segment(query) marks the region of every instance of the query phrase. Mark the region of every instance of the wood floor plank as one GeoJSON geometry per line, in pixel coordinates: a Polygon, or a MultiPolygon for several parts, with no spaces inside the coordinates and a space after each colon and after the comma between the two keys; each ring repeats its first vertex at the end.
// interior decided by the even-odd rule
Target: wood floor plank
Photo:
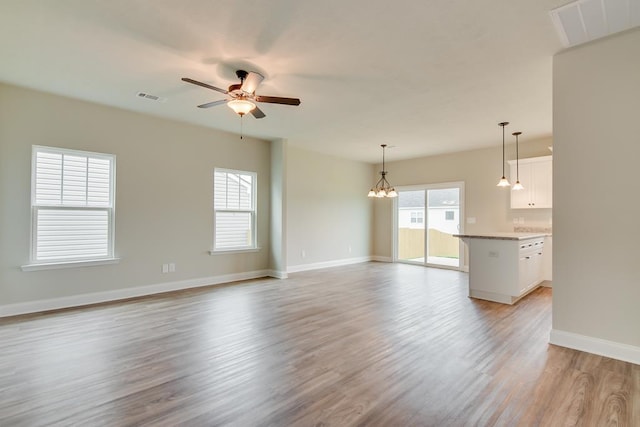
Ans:
{"type": "Polygon", "coordinates": [[[398,264],[366,263],[356,265],[292,274],[288,280],[263,279],[172,293],[95,306],[0,320],[0,426],[57,426],[78,425],[105,426],[396,426],[515,426],[640,426],[640,366],[547,344],[551,325],[551,289],[540,288],[513,306],[467,298],[468,277],[465,273],[398,264]]]}

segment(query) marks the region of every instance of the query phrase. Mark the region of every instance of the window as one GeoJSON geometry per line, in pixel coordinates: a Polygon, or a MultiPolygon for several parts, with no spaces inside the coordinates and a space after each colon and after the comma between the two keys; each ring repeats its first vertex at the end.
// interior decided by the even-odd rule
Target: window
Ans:
{"type": "Polygon", "coordinates": [[[115,185],[115,156],[111,155],[39,146],[33,146],[32,157],[32,247],[31,258],[32,264],[49,264],[114,259],[114,207],[115,185]]]}
{"type": "Polygon", "coordinates": [[[453,220],[455,219],[455,215],[454,211],[445,211],[445,220],[453,220]]]}
{"type": "Polygon", "coordinates": [[[250,172],[228,170],[216,168],[214,172],[214,251],[222,251],[252,249],[256,249],[256,234],[255,230],[256,218],[256,190],[256,173],[250,172]]]}
{"type": "Polygon", "coordinates": [[[420,211],[415,211],[411,212],[411,223],[416,224],[420,224],[424,223],[424,212],[420,211]]]}

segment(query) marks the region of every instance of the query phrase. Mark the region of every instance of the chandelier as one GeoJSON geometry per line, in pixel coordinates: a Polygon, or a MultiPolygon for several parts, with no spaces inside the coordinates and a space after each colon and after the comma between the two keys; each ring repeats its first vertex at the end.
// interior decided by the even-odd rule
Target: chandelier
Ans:
{"type": "Polygon", "coordinates": [[[387,197],[392,198],[398,195],[395,189],[391,185],[386,178],[387,173],[385,170],[385,148],[388,146],[385,144],[381,144],[383,151],[382,171],[380,172],[381,178],[377,182],[373,188],[371,188],[368,194],[368,197],[376,197],[380,198],[387,197]]]}

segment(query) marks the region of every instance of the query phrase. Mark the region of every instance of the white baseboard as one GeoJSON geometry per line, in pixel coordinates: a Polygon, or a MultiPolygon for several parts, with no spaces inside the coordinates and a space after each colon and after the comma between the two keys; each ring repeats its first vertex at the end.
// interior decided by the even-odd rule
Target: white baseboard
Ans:
{"type": "Polygon", "coordinates": [[[287,279],[288,277],[288,275],[286,271],[274,270],[270,270],[269,273],[269,277],[271,277],[279,279],[287,279]]]}
{"type": "Polygon", "coordinates": [[[371,261],[383,262],[387,262],[389,263],[393,262],[393,259],[390,257],[375,255],[370,257],[371,259],[371,261]]]}
{"type": "Polygon", "coordinates": [[[599,355],[640,365],[640,347],[633,346],[621,343],[601,339],[573,333],[555,329],[552,329],[550,335],[550,343],[556,345],[599,355]]]}
{"type": "Polygon", "coordinates": [[[355,264],[360,263],[367,262],[371,261],[372,257],[368,256],[363,256],[365,257],[360,257],[343,259],[314,263],[291,266],[287,268],[287,273],[292,273],[313,270],[317,269],[334,267],[355,264]]]}
{"type": "Polygon", "coordinates": [[[208,286],[237,281],[266,277],[276,277],[274,273],[282,273],[269,270],[258,270],[249,272],[237,273],[207,277],[128,288],[49,299],[4,305],[0,305],[0,318],[5,317],[46,311],[94,304],[173,291],[208,286]]]}

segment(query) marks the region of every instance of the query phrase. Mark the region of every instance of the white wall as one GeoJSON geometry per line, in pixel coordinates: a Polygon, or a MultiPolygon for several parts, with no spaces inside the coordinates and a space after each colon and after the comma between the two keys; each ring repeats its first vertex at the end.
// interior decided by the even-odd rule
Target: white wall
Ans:
{"type": "Polygon", "coordinates": [[[299,269],[303,266],[357,258],[369,258],[371,251],[371,201],[366,195],[372,183],[370,164],[337,158],[289,145],[286,156],[287,166],[287,207],[286,211],[287,227],[286,232],[287,262],[289,268],[299,269]]]}
{"type": "Polygon", "coordinates": [[[636,363],[640,363],[640,274],[637,266],[640,240],[640,209],[638,167],[640,156],[640,29],[624,33],[562,52],[554,57],[554,247],[553,342],[593,351],[613,351],[624,349],[636,363]]]}
{"type": "MultiPolygon", "coordinates": [[[[470,151],[399,161],[387,162],[388,180],[395,186],[430,184],[461,181],[465,182],[465,214],[467,218],[472,217],[476,220],[475,224],[464,224],[465,232],[475,233],[480,232],[513,231],[513,218],[525,218],[525,223],[520,225],[550,226],[551,218],[551,209],[517,210],[510,210],[510,190],[496,187],[502,172],[502,146],[470,151]]],[[[391,199],[374,199],[374,225],[373,252],[375,256],[389,259],[392,255],[393,205],[391,199]]],[[[552,144],[552,140],[549,138],[537,140],[520,142],[520,158],[550,155],[548,148],[552,144]]],[[[508,144],[506,148],[506,160],[515,159],[515,144],[508,144]]],[[[381,165],[372,166],[372,174],[378,174],[381,165]]],[[[500,138],[500,131],[496,122],[496,136],[500,138]]],[[[504,165],[508,172],[508,165],[504,165]]]]}
{"type": "Polygon", "coordinates": [[[263,270],[269,269],[270,227],[270,143],[248,137],[242,140],[236,135],[6,85],[0,85],[0,306],[10,304],[96,292],[103,292],[169,282],[263,270]],[[123,260],[116,265],[30,272],[21,271],[20,266],[29,263],[31,146],[34,144],[109,153],[117,155],[116,221],[115,252],[123,260]],[[209,256],[212,243],[212,180],[214,167],[256,171],[258,178],[258,242],[263,250],[253,253],[209,256]],[[161,264],[174,261],[178,270],[174,273],[161,274],[161,264]]]}

